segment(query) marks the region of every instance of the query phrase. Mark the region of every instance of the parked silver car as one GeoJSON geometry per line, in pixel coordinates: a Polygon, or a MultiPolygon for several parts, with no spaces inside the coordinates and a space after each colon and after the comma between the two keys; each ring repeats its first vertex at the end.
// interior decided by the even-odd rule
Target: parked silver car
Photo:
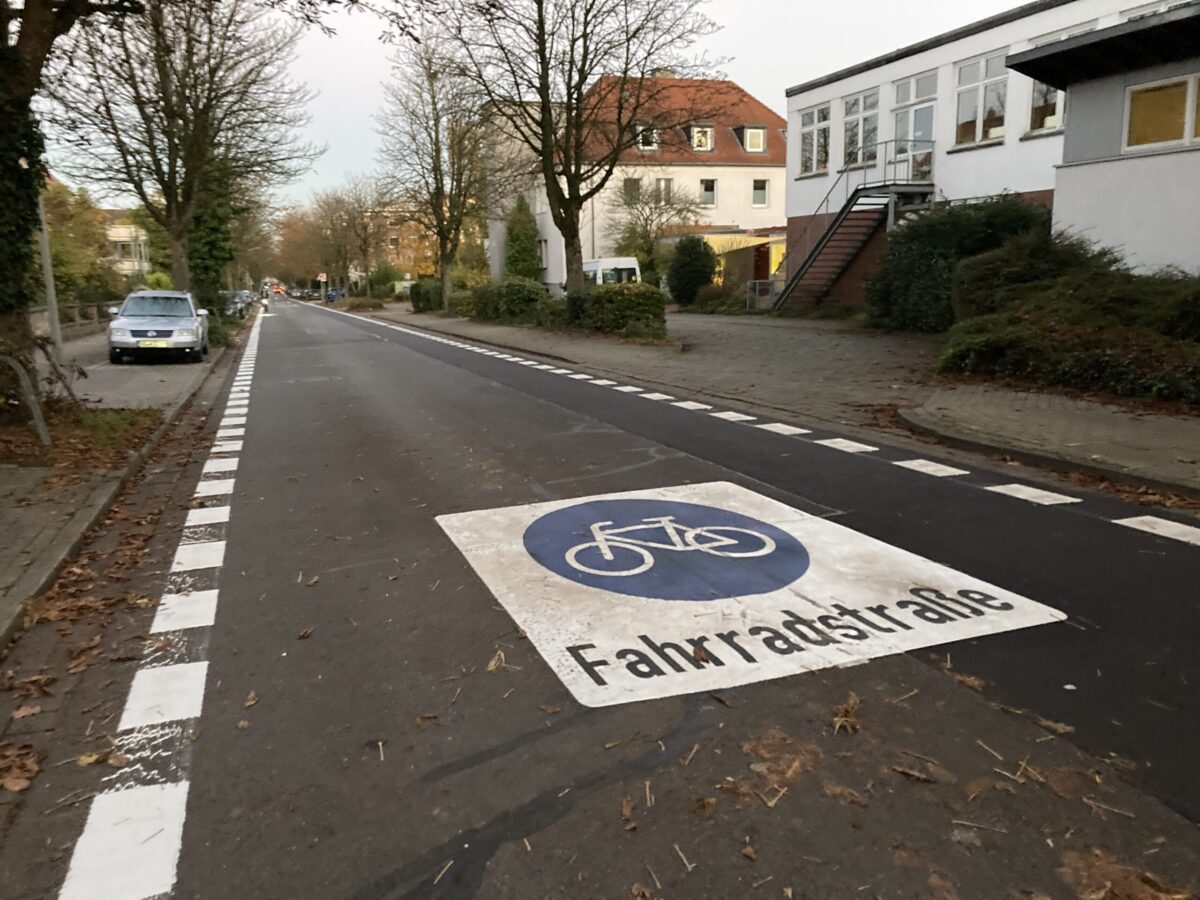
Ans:
{"type": "Polygon", "coordinates": [[[183,354],[188,361],[199,362],[208,352],[208,310],[197,308],[191,293],[182,291],[140,291],[129,294],[121,307],[108,310],[114,317],[108,328],[109,360],[116,365],[124,359],[159,354],[183,354]]]}

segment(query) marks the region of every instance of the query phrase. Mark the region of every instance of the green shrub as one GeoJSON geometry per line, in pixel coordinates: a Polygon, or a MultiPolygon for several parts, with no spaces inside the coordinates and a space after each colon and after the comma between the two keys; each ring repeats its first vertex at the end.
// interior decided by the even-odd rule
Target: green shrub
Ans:
{"type": "Polygon", "coordinates": [[[959,261],[997,248],[1012,236],[1036,230],[1049,235],[1051,213],[1046,208],[1027,204],[1012,196],[1003,196],[978,203],[942,207],[919,216],[891,233],[882,268],[868,284],[866,294],[872,323],[889,330],[944,331],[953,324],[952,275],[959,261]]]}
{"type": "Polygon", "coordinates": [[[537,303],[549,296],[545,288],[538,282],[524,278],[508,278],[499,287],[498,319],[517,322],[532,321],[533,310],[537,303]]]}
{"type": "Polygon", "coordinates": [[[747,312],[744,292],[731,285],[723,284],[712,284],[701,287],[698,292],[695,301],[689,306],[683,307],[682,311],[704,314],[743,314],[747,312]]]}
{"type": "Polygon", "coordinates": [[[487,320],[495,320],[499,315],[499,291],[498,286],[490,283],[477,286],[471,290],[472,302],[472,318],[487,320]]]}
{"type": "Polygon", "coordinates": [[[351,311],[378,310],[384,308],[384,302],[381,298],[373,297],[357,296],[350,299],[347,305],[347,309],[351,311]]]}
{"type": "Polygon", "coordinates": [[[537,222],[525,196],[518,195],[514,207],[509,214],[506,225],[505,256],[505,275],[518,278],[535,279],[540,276],[542,268],[538,249],[539,236],[537,222]]]}
{"type": "Polygon", "coordinates": [[[210,347],[226,347],[231,345],[232,341],[233,328],[223,317],[215,313],[211,313],[208,317],[208,343],[210,347]]]}
{"type": "Polygon", "coordinates": [[[647,284],[621,284],[604,286],[568,296],[565,310],[568,323],[574,327],[634,337],[662,339],[666,337],[665,298],[659,289],[647,284]]]}
{"type": "Polygon", "coordinates": [[[468,290],[457,290],[450,293],[447,303],[446,310],[450,315],[461,317],[469,317],[474,315],[473,293],[468,290]]]}
{"type": "Polygon", "coordinates": [[[539,327],[561,329],[567,326],[567,303],[564,298],[547,296],[537,301],[532,312],[533,323],[539,327]]]}
{"type": "Polygon", "coordinates": [[[701,288],[712,283],[716,272],[717,261],[715,252],[709,244],[697,235],[685,235],[678,240],[667,273],[667,280],[672,299],[681,305],[690,305],[696,298],[697,294],[701,288]]]}
{"type": "Polygon", "coordinates": [[[442,286],[440,280],[435,278],[420,278],[411,285],[410,292],[410,298],[414,312],[425,312],[438,310],[442,308],[442,286]]]}

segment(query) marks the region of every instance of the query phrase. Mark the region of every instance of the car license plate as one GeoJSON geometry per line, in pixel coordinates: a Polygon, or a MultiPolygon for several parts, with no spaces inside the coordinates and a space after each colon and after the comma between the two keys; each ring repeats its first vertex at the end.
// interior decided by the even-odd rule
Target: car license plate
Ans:
{"type": "Polygon", "coordinates": [[[139,348],[169,348],[171,345],[169,341],[163,340],[140,340],[138,343],[139,348]]]}

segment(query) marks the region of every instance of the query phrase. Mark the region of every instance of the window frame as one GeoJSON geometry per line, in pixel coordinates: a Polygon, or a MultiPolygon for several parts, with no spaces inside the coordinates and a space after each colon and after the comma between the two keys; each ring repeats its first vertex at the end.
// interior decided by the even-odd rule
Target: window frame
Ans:
{"type": "Polygon", "coordinates": [[[874,165],[878,158],[878,149],[880,142],[881,86],[875,86],[841,98],[843,109],[843,160],[842,169],[874,165]],[[847,156],[846,128],[852,121],[858,124],[858,147],[853,162],[847,156]],[[875,118],[875,136],[872,155],[868,159],[865,154],[864,125],[868,117],[875,118]],[[859,109],[857,113],[851,114],[846,112],[846,105],[855,100],[859,101],[859,109]],[[874,109],[868,111],[865,107],[865,99],[872,94],[876,96],[874,109]]]}
{"type": "Polygon", "coordinates": [[[641,201],[642,185],[643,180],[640,176],[636,177],[625,176],[622,182],[622,200],[627,205],[637,203],[641,201]],[[635,189],[631,191],[630,189],[633,185],[637,185],[635,189]]]}
{"type": "Polygon", "coordinates": [[[770,204],[770,180],[765,178],[760,179],[751,178],[751,208],[758,209],[768,208],[770,204]],[[763,203],[756,203],[754,199],[757,189],[755,186],[759,181],[764,185],[763,192],[763,203]]]}
{"type": "Polygon", "coordinates": [[[712,125],[694,125],[690,127],[689,142],[692,151],[698,153],[709,153],[715,151],[715,127],[712,125]],[[696,137],[698,133],[706,133],[708,138],[708,146],[705,148],[700,148],[696,146],[696,137]]]}
{"type": "Polygon", "coordinates": [[[1009,47],[990,51],[955,62],[953,66],[954,100],[953,106],[954,140],[952,145],[955,149],[982,145],[994,142],[1002,143],[1008,138],[1010,113],[1008,106],[1008,69],[1003,63],[1009,52],[1009,47]],[[990,137],[983,134],[987,88],[997,84],[1003,85],[1004,105],[1003,134],[998,137],[990,137]],[[974,92],[976,104],[975,125],[975,139],[970,141],[959,141],[959,99],[968,92],[974,92]],[[974,64],[980,65],[980,74],[976,81],[963,85],[960,80],[961,69],[974,64]],[[987,62],[998,57],[1002,60],[1002,73],[991,77],[987,77],[987,62]]]}
{"type": "Polygon", "coordinates": [[[701,208],[708,209],[716,209],[718,200],[718,179],[714,178],[699,178],[700,188],[698,195],[698,204],[701,208]],[[712,203],[704,203],[705,190],[703,186],[706,181],[712,183],[712,203]]]}
{"type": "Polygon", "coordinates": [[[743,146],[746,152],[751,153],[767,153],[767,128],[760,126],[745,126],[743,130],[743,146]],[[760,145],[757,150],[750,146],[750,134],[757,134],[760,140],[760,145]]]}
{"type": "Polygon", "coordinates": [[[832,115],[832,102],[826,102],[799,111],[799,117],[797,149],[797,169],[800,177],[828,174],[829,170],[832,115]],[[806,172],[804,168],[803,148],[805,134],[813,134],[813,147],[812,168],[806,172]],[[825,158],[823,166],[819,165],[819,133],[825,130],[825,158]],[[813,123],[807,126],[803,124],[804,116],[812,113],[813,123]],[[827,117],[822,121],[819,116],[823,110],[827,117]]]}
{"type": "Polygon", "coordinates": [[[655,177],[653,189],[653,201],[656,206],[667,206],[672,202],[674,177],[655,177]],[[663,189],[665,185],[665,192],[663,189]]]}
{"type": "Polygon", "coordinates": [[[658,128],[651,123],[639,123],[635,125],[636,136],[635,142],[638,149],[644,152],[655,151],[660,148],[660,144],[661,136],[658,128]],[[652,143],[646,143],[645,138],[648,134],[651,139],[652,143]]]}
{"type": "Polygon", "coordinates": [[[1126,86],[1124,100],[1121,151],[1122,155],[1142,153],[1195,146],[1200,146],[1200,117],[1198,113],[1200,85],[1200,72],[1193,73],[1126,86]],[[1129,130],[1132,107],[1131,99],[1135,92],[1181,83],[1186,85],[1183,131],[1182,139],[1129,145],[1129,130]]]}
{"type": "Polygon", "coordinates": [[[897,111],[903,108],[922,105],[929,103],[936,103],[938,91],[938,80],[939,70],[935,68],[892,81],[893,101],[892,111],[897,111]],[[920,97],[916,97],[916,85],[919,80],[932,75],[934,79],[933,93],[920,97]],[[901,84],[909,86],[909,98],[903,101],[899,100],[898,89],[901,84]]]}
{"type": "MultiPolygon", "coordinates": [[[[1065,128],[1067,109],[1066,92],[1056,89],[1055,110],[1056,124],[1052,126],[1034,127],[1033,122],[1034,103],[1038,86],[1051,87],[1035,79],[1030,79],[1032,87],[1030,98],[1030,106],[1026,135],[1039,135],[1057,132],[1065,128]]],[[[1042,47],[1095,31],[1099,23],[1097,18],[1067,28],[1048,33],[1035,38],[1030,43],[1033,48],[1042,47]]]]}

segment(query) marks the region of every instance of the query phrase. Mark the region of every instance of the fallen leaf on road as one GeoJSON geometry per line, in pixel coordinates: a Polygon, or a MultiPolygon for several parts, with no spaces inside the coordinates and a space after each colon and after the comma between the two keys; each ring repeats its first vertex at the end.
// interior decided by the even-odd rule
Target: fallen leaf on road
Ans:
{"type": "Polygon", "coordinates": [[[122,767],[128,764],[129,760],[127,756],[115,750],[108,754],[106,761],[108,765],[115,767],[122,767]]]}
{"type": "Polygon", "coordinates": [[[28,788],[41,769],[37,753],[31,745],[16,745],[5,743],[0,745],[0,787],[9,792],[21,792],[28,788]]]}
{"type": "Polygon", "coordinates": [[[1035,722],[1040,726],[1059,735],[1072,734],[1075,730],[1074,726],[1040,717],[1035,717],[1035,722]]]}
{"type": "Polygon", "coordinates": [[[934,779],[928,775],[915,769],[897,765],[893,765],[888,767],[893,771],[911,780],[926,783],[935,783],[934,779]]]}
{"type": "Polygon", "coordinates": [[[697,644],[693,646],[693,658],[698,662],[703,663],[707,663],[711,661],[711,658],[702,646],[697,644]]]}
{"type": "Polygon", "coordinates": [[[41,707],[36,704],[31,706],[22,706],[13,711],[11,715],[12,719],[21,719],[41,713],[41,707]]]}
{"type": "Polygon", "coordinates": [[[314,630],[311,626],[301,631],[297,636],[297,640],[304,640],[311,636],[314,630]]]}
{"type": "Polygon", "coordinates": [[[1064,851],[1061,856],[1063,865],[1056,871],[1060,878],[1082,898],[1102,900],[1184,900],[1191,900],[1194,895],[1191,891],[1167,886],[1154,875],[1121,864],[1100,850],[1093,848],[1091,853],[1076,851],[1064,851]]]}
{"type": "Polygon", "coordinates": [[[17,693],[18,697],[32,699],[52,695],[48,686],[56,680],[54,676],[46,675],[37,675],[18,679],[11,688],[17,693]]]}
{"type": "Polygon", "coordinates": [[[256,691],[251,690],[244,701],[244,708],[249,708],[253,706],[257,703],[256,691]]]}
{"type": "Polygon", "coordinates": [[[239,720],[236,726],[239,730],[244,730],[248,728],[250,724],[249,720],[243,719],[239,720]]]}
{"type": "Polygon", "coordinates": [[[631,896],[632,900],[653,900],[653,895],[650,889],[639,883],[635,883],[631,889],[631,896]]]}
{"type": "Polygon", "coordinates": [[[849,787],[830,783],[824,786],[823,791],[826,796],[837,800],[846,806],[867,807],[869,802],[857,791],[849,787]]]}
{"type": "Polygon", "coordinates": [[[1054,793],[1060,797],[1068,799],[1078,799],[1093,791],[1096,786],[1092,779],[1082,773],[1068,769],[1058,768],[1041,770],[1042,781],[1054,793]]]}
{"type": "Polygon", "coordinates": [[[497,649],[495,654],[486,666],[486,671],[493,672],[506,665],[506,661],[505,656],[502,650],[497,649]]]}
{"type": "Polygon", "coordinates": [[[425,714],[415,717],[416,727],[420,730],[424,729],[427,725],[431,724],[439,718],[437,714],[425,714]]]}
{"type": "Polygon", "coordinates": [[[553,715],[561,712],[561,708],[553,706],[539,705],[538,708],[540,710],[544,713],[548,715],[553,715]]]}
{"type": "Polygon", "coordinates": [[[836,710],[835,715],[832,721],[835,736],[844,728],[849,733],[855,733],[859,731],[859,725],[857,717],[861,704],[860,698],[855,693],[851,692],[846,702],[836,710]]]}
{"type": "Polygon", "coordinates": [[[314,576],[306,582],[306,586],[313,586],[320,582],[320,576],[314,576]]]}
{"type": "Polygon", "coordinates": [[[758,857],[757,853],[752,846],[746,845],[741,852],[742,856],[751,861],[756,861],[758,857]]]}
{"type": "Polygon", "coordinates": [[[104,758],[103,754],[96,752],[90,752],[80,755],[76,760],[77,764],[81,766],[89,766],[98,763],[104,758]]]}
{"type": "Polygon", "coordinates": [[[637,825],[632,819],[632,814],[634,807],[634,803],[631,797],[627,795],[623,797],[621,804],[621,818],[626,831],[632,831],[637,829],[637,825]]]}
{"type": "Polygon", "coordinates": [[[694,797],[690,802],[690,811],[695,814],[701,817],[708,817],[714,812],[717,802],[715,797],[694,797]]]}
{"type": "Polygon", "coordinates": [[[737,778],[728,777],[714,787],[718,790],[733,795],[736,799],[736,805],[739,808],[756,799],[755,793],[749,787],[745,782],[737,778]]]}
{"type": "Polygon", "coordinates": [[[762,761],[750,765],[750,769],[766,778],[769,785],[777,790],[791,785],[803,774],[814,769],[823,756],[815,743],[801,741],[785,732],[777,726],[771,726],[757,738],[743,743],[742,748],[745,755],[762,761]]]}
{"type": "Polygon", "coordinates": [[[986,685],[985,680],[977,676],[956,672],[947,666],[943,666],[942,671],[957,682],[978,692],[982,692],[986,685]]]}
{"type": "Polygon", "coordinates": [[[965,787],[968,803],[973,800],[991,790],[1001,791],[1011,794],[1015,794],[1015,788],[1011,781],[1005,781],[989,776],[982,776],[968,782],[965,787]]]}

